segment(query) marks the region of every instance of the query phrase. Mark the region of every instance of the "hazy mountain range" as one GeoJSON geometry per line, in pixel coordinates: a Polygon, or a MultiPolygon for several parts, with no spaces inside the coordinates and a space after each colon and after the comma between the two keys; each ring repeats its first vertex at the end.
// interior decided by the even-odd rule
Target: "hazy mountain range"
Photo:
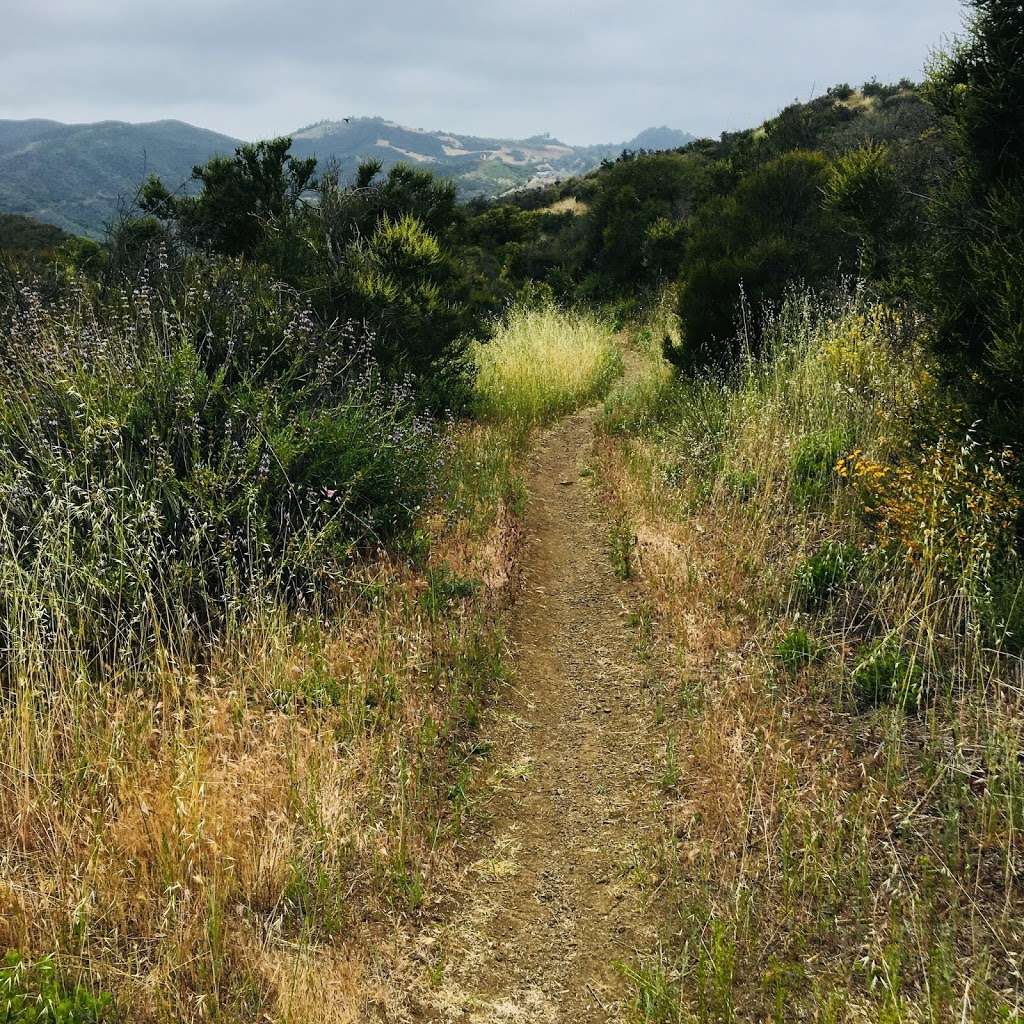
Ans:
{"type": "MultiPolygon", "coordinates": [[[[88,124],[71,124],[37,119],[20,121],[0,120],[0,211],[25,214],[75,233],[99,235],[122,207],[131,202],[141,181],[154,172],[173,188],[188,181],[193,166],[217,154],[231,154],[241,140],[173,120],[138,124],[110,121],[88,124]]],[[[322,164],[335,160],[348,173],[365,157],[376,157],[387,167],[405,161],[455,179],[463,196],[494,196],[514,188],[585,172],[626,149],[665,149],[681,147],[693,139],[688,133],[665,127],[648,129],[625,143],[573,147],[545,134],[522,140],[481,138],[444,132],[409,129],[377,117],[318,122],[293,132],[293,153],[316,156],[322,164]]]]}

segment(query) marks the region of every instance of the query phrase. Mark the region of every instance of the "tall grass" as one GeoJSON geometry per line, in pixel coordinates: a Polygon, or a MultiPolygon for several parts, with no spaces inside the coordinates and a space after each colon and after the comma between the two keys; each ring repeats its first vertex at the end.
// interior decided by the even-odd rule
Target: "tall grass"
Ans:
{"type": "Polygon", "coordinates": [[[613,402],[606,418],[605,475],[633,528],[635,567],[657,610],[655,636],[670,668],[663,703],[679,784],[664,837],[649,853],[672,912],[675,937],[659,960],[631,969],[638,1020],[773,1019],[922,1021],[1018,1019],[1024,1000],[1019,964],[1024,906],[1019,885],[1024,779],[1019,753],[1024,735],[1024,669],[1014,635],[1024,573],[1016,546],[1021,512],[1012,453],[985,449],[944,396],[926,354],[926,324],[857,295],[795,295],[763,323],[764,348],[726,378],[667,381],[654,369],[631,410],[613,402]]]}
{"type": "Polygon", "coordinates": [[[349,331],[318,326],[293,296],[234,263],[209,265],[184,283],[148,278],[100,297],[85,286],[49,300],[19,289],[0,313],[0,496],[0,958],[0,1012],[15,1020],[252,1021],[318,1022],[369,1019],[379,1004],[397,999],[367,941],[424,913],[446,873],[481,757],[475,727],[502,674],[499,605],[516,534],[517,450],[499,428],[444,427],[420,417],[405,391],[383,386],[349,331]],[[64,1003],[63,1016],[46,1016],[48,1002],[64,1003]]]}
{"type": "Polygon", "coordinates": [[[300,602],[343,577],[346,560],[360,542],[385,540],[406,528],[426,494],[437,460],[431,425],[417,417],[408,398],[381,385],[354,330],[321,327],[294,299],[240,266],[207,266],[185,283],[143,279],[101,302],[74,287],[59,301],[45,304],[29,290],[16,296],[0,330],[0,669],[17,677],[32,662],[63,650],[108,678],[156,643],[185,648],[255,600],[300,602]]]}
{"type": "Polygon", "coordinates": [[[478,371],[477,388],[479,413],[485,418],[528,426],[547,421],[602,395],[621,371],[621,358],[610,327],[592,313],[580,310],[564,310],[549,304],[537,308],[517,307],[507,313],[490,341],[475,348],[474,355],[478,371]]]}

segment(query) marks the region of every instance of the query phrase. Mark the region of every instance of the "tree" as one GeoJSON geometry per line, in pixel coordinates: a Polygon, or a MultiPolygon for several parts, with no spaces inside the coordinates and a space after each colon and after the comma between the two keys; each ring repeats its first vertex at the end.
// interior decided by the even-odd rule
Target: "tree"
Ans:
{"type": "Polygon", "coordinates": [[[956,171],[933,199],[931,237],[922,258],[924,269],[921,290],[937,321],[937,347],[992,433],[1011,440],[1024,439],[1024,416],[1021,411],[1024,382],[1024,119],[1024,7],[1020,0],[970,0],[973,17],[964,39],[933,62],[924,89],[925,98],[935,106],[956,149],[956,171]]]}
{"type": "Polygon", "coordinates": [[[822,191],[829,176],[829,161],[820,153],[797,150],[760,166],[743,176],[732,193],[706,201],[694,216],[686,247],[678,308],[685,342],[682,351],[668,353],[674,360],[691,367],[730,363],[738,354],[735,327],[736,309],[743,289],[753,306],[780,300],[791,281],[797,278],[813,285],[837,274],[845,262],[853,262],[852,245],[822,201],[822,191]]]}
{"type": "Polygon", "coordinates": [[[422,401],[430,405],[456,407],[465,399],[467,338],[479,332],[483,325],[470,303],[470,275],[454,244],[452,227],[458,222],[453,184],[400,164],[379,180],[380,165],[375,161],[362,164],[352,185],[343,185],[336,168],[329,168],[319,183],[319,202],[304,213],[302,227],[304,248],[309,257],[304,276],[291,281],[312,296],[324,320],[355,318],[369,323],[374,329],[376,358],[383,371],[393,380],[412,374],[422,401]]]}
{"type": "MultiPolygon", "coordinates": [[[[685,219],[693,205],[695,196],[704,183],[705,171],[703,160],[687,154],[639,155],[607,166],[598,183],[591,207],[587,259],[599,275],[599,287],[622,289],[654,284],[666,268],[675,263],[670,252],[672,225],[685,219]]],[[[676,233],[675,241],[679,242],[681,235],[676,233]]]]}
{"type": "Polygon", "coordinates": [[[861,270],[867,277],[880,278],[891,272],[894,257],[893,250],[898,244],[903,213],[908,202],[896,172],[890,152],[886,146],[869,143],[863,147],[841,154],[834,163],[824,185],[825,206],[834,213],[844,228],[858,240],[861,248],[860,258],[861,270]]]}
{"type": "Polygon", "coordinates": [[[197,196],[174,196],[155,175],[144,185],[140,197],[140,205],[144,211],[165,220],[175,220],[183,237],[195,245],[232,256],[255,254],[265,240],[269,226],[289,216],[300,205],[304,193],[313,186],[316,158],[298,159],[290,155],[291,138],[283,137],[238,147],[233,157],[214,157],[204,165],[194,167],[192,178],[203,186],[197,196]]]}

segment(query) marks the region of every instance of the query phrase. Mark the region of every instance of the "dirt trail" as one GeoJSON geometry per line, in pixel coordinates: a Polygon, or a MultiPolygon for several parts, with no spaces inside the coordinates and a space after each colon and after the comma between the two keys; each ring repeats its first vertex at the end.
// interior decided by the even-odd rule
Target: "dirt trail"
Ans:
{"type": "Polygon", "coordinates": [[[596,412],[591,408],[562,421],[540,438],[531,465],[524,586],[510,625],[515,657],[514,691],[490,733],[500,783],[491,806],[492,822],[466,883],[464,902],[445,931],[432,938],[433,958],[444,967],[437,988],[424,998],[423,1020],[476,1024],[605,1022],[620,1019],[625,985],[615,964],[651,948],[655,938],[636,883],[634,868],[642,834],[654,815],[652,715],[643,687],[643,673],[608,549],[609,524],[603,519],[586,468],[592,453],[596,412]]]}

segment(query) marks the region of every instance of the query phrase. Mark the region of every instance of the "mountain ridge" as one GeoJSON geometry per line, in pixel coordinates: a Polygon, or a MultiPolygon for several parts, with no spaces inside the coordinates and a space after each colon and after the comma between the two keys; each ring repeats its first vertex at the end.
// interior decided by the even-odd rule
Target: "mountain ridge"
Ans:
{"type": "MultiPolygon", "coordinates": [[[[171,187],[187,187],[192,168],[216,155],[228,155],[245,141],[173,118],[134,123],[112,119],[95,122],[69,123],[43,118],[0,121],[0,211],[30,216],[74,233],[97,236],[130,204],[140,184],[153,172],[171,187]]],[[[643,141],[655,140],[660,148],[678,148],[694,138],[686,132],[664,128],[647,128],[628,142],[574,146],[543,132],[524,139],[486,137],[447,131],[410,128],[378,116],[316,121],[291,133],[296,156],[316,156],[321,165],[335,163],[344,174],[351,173],[362,159],[379,159],[385,168],[404,161],[455,180],[463,198],[495,196],[515,189],[534,186],[591,170],[606,159],[614,159],[624,149],[655,148],[643,141]]]]}

